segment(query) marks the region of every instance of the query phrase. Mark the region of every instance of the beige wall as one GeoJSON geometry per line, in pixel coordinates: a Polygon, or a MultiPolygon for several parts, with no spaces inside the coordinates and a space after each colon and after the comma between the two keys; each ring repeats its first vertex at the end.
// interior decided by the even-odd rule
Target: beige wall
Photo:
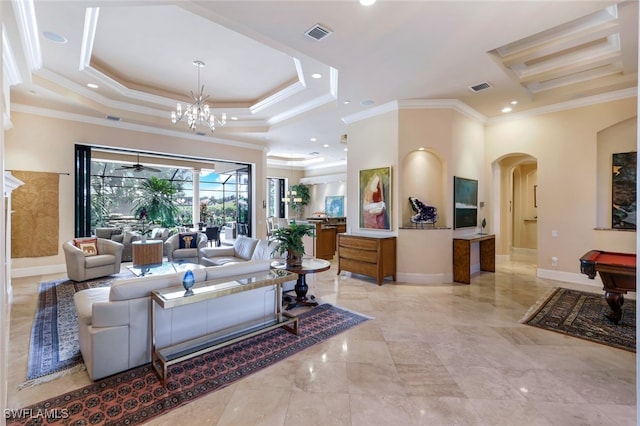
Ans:
{"type": "MultiPolygon", "coordinates": [[[[6,158],[5,163],[6,169],[70,173],[60,177],[60,249],[57,256],[13,259],[13,276],[20,276],[27,271],[31,274],[64,271],[64,256],[61,248],[62,242],[74,237],[74,145],[78,143],[83,144],[140,149],[146,151],[173,153],[191,156],[243,162],[257,165],[254,169],[254,205],[262,209],[262,201],[265,197],[266,180],[264,151],[260,148],[256,149],[242,148],[205,141],[160,135],[111,127],[102,126],[23,113],[13,112],[11,116],[13,128],[5,132],[6,158]]],[[[267,232],[263,221],[257,222],[258,214],[253,227],[257,236],[264,236],[267,232]]],[[[26,234],[25,238],[38,237],[26,234]]]]}
{"type": "Polygon", "coordinates": [[[349,125],[349,149],[348,153],[346,209],[349,213],[347,217],[347,229],[354,233],[366,235],[396,235],[399,215],[398,210],[399,203],[397,198],[398,186],[396,176],[398,176],[398,117],[397,112],[388,112],[378,116],[360,121],[349,125]],[[389,203],[391,207],[391,231],[381,231],[359,230],[359,199],[359,170],[392,166],[392,199],[389,203]]]}
{"type": "MultiPolygon", "coordinates": [[[[599,132],[623,121],[637,118],[636,97],[611,102],[499,123],[486,126],[485,163],[485,176],[487,180],[495,176],[493,164],[511,153],[528,154],[537,160],[538,272],[540,276],[581,282],[578,259],[590,249],[630,252],[635,252],[636,232],[596,231],[596,174],[599,132]],[[558,267],[551,267],[551,257],[558,257],[558,267]],[[556,233],[558,237],[552,237],[552,231],[556,233]]],[[[486,191],[485,198],[492,201],[493,209],[498,207],[489,187],[485,187],[486,191]]],[[[505,236],[497,234],[499,241],[505,236]]]]}
{"type": "Polygon", "coordinates": [[[596,198],[597,202],[596,211],[596,224],[598,228],[611,228],[612,224],[612,210],[611,206],[612,202],[612,154],[637,151],[636,141],[637,127],[637,120],[633,118],[618,123],[599,132],[597,139],[597,151],[596,198]]]}
{"type": "MultiPolygon", "coordinates": [[[[488,219],[487,232],[497,234],[498,255],[508,255],[515,240],[515,247],[538,249],[538,275],[567,281],[593,283],[580,274],[578,260],[587,250],[596,249],[635,252],[635,232],[596,231],[596,172],[598,160],[598,140],[623,138],[625,146],[635,146],[636,99],[632,98],[524,118],[500,121],[486,126],[452,109],[401,109],[351,123],[349,129],[348,188],[348,226],[354,233],[378,235],[387,234],[398,235],[398,276],[406,282],[443,282],[450,276],[452,268],[451,240],[454,236],[478,232],[480,228],[421,230],[400,229],[408,217],[406,199],[430,179],[435,181],[434,170],[411,173],[411,166],[441,168],[442,180],[433,184],[443,188],[424,190],[425,197],[442,198],[438,226],[452,227],[453,175],[479,180],[479,201],[485,204],[478,212],[479,220],[488,219]],[[358,230],[358,170],[391,165],[394,170],[392,232],[358,230]],[[417,151],[421,147],[432,156],[427,160],[419,159],[417,151]],[[533,207],[533,185],[537,185],[537,208],[533,207]],[[512,217],[507,213],[515,206],[510,203],[518,203],[517,216],[512,217]],[[558,258],[558,265],[551,267],[552,257],[558,258]],[[518,184],[517,192],[513,191],[513,184],[518,184]],[[615,126],[624,122],[622,129],[615,126]],[[514,169],[516,181],[512,182],[514,169]]],[[[478,252],[476,248],[472,252],[472,265],[478,265],[478,252]]]]}
{"type": "MultiPolygon", "coordinates": [[[[409,282],[432,283],[450,282],[452,278],[452,260],[451,239],[454,235],[473,233],[479,229],[469,229],[451,230],[453,209],[453,176],[460,176],[481,181],[484,137],[482,125],[451,109],[436,109],[408,108],[362,120],[349,126],[348,190],[348,227],[355,233],[371,235],[398,235],[397,248],[397,275],[400,280],[409,282]],[[358,172],[362,169],[386,166],[391,165],[393,169],[393,210],[392,231],[365,231],[358,228],[359,205],[358,182],[358,172]],[[409,196],[417,194],[434,199],[439,207],[439,219],[436,226],[449,229],[401,229],[410,215],[409,196]],[[418,152],[419,148],[424,148],[428,155],[418,152]],[[439,170],[424,170],[430,168],[439,170]]],[[[473,261],[479,254],[474,253],[473,261]]],[[[482,191],[483,183],[478,187],[482,191]]]]}

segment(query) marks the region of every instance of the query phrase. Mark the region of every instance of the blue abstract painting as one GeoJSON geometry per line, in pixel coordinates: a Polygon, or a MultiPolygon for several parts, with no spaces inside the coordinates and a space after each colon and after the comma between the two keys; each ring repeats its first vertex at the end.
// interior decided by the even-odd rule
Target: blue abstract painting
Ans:
{"type": "Polygon", "coordinates": [[[325,196],[325,214],[329,217],[344,217],[344,196],[325,196]]]}

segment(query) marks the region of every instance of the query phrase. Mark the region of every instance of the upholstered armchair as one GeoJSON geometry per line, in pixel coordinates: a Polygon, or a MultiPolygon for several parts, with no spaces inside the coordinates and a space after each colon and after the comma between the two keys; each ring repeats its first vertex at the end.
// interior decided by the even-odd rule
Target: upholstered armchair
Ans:
{"type": "Polygon", "coordinates": [[[169,262],[180,262],[180,261],[199,264],[200,258],[200,249],[206,247],[208,240],[206,234],[199,232],[190,232],[188,233],[180,233],[170,236],[164,244],[164,251],[169,262]]]}
{"type": "Polygon", "coordinates": [[[91,250],[90,255],[86,255],[85,251],[74,244],[74,239],[63,243],[63,249],[65,256],[67,274],[70,279],[78,282],[119,273],[120,270],[124,245],[111,240],[100,238],[95,238],[97,250],[96,254],[91,250]]]}

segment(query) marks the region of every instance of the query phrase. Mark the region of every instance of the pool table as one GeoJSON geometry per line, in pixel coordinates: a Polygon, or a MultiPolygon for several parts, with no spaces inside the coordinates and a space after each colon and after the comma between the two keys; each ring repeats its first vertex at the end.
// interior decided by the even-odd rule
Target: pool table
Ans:
{"type": "Polygon", "coordinates": [[[598,272],[603,283],[603,289],[605,292],[605,298],[611,309],[611,313],[606,317],[617,325],[622,316],[622,306],[624,302],[623,295],[630,291],[636,292],[636,254],[611,252],[596,250],[591,250],[580,258],[580,264],[581,272],[593,280],[598,272]]]}

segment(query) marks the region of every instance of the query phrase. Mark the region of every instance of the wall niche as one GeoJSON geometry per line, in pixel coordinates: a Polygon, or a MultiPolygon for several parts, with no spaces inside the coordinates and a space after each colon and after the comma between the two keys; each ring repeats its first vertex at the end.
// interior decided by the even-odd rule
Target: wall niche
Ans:
{"type": "MultiPolygon", "coordinates": [[[[448,210],[444,205],[446,185],[445,181],[446,171],[443,161],[437,153],[429,150],[417,150],[411,152],[404,158],[398,184],[400,198],[399,203],[401,214],[401,228],[415,228],[417,224],[411,223],[411,217],[415,214],[408,197],[416,197],[425,204],[436,207],[438,214],[438,219],[434,226],[438,228],[449,227],[446,214],[448,210]]],[[[425,230],[433,225],[424,225],[425,230]]]]}

